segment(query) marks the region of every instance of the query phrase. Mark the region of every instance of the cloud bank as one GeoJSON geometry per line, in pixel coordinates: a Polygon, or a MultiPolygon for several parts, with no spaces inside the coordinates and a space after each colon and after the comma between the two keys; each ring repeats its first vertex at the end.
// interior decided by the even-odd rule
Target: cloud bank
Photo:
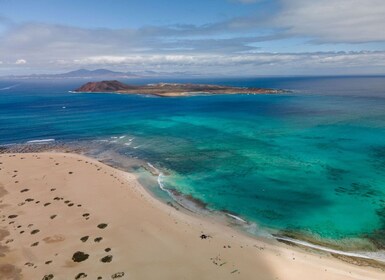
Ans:
{"type": "Polygon", "coordinates": [[[378,41],[385,41],[385,33],[383,29],[385,26],[385,1],[381,0],[319,0],[315,1],[301,0],[282,0],[283,10],[274,21],[277,26],[282,26],[287,29],[287,33],[294,35],[313,37],[315,42],[349,43],[354,43],[378,41]]]}
{"type": "MultiPolygon", "coordinates": [[[[297,0],[278,0],[277,4],[279,8],[268,14],[253,12],[246,16],[200,25],[182,24],[167,26],[145,26],[137,28],[112,29],[104,28],[90,28],[33,22],[16,23],[5,17],[0,18],[0,75],[20,73],[33,70],[51,72],[74,69],[80,67],[97,68],[102,67],[130,71],[154,70],[171,71],[180,71],[213,75],[234,75],[289,74],[326,74],[385,73],[385,33],[383,29],[385,25],[385,0],[321,0],[317,1],[297,0]],[[344,45],[344,51],[325,51],[324,46],[330,47],[344,45]],[[299,40],[298,49],[294,46],[288,51],[285,46],[294,40],[299,40]],[[266,44],[280,50],[270,51],[266,44]],[[371,49],[372,42],[376,44],[376,49],[371,49]],[[312,51],[305,50],[311,48],[320,50],[312,51]],[[263,42],[264,48],[260,47],[263,42]]],[[[237,0],[245,4],[262,1],[237,0]]]]}

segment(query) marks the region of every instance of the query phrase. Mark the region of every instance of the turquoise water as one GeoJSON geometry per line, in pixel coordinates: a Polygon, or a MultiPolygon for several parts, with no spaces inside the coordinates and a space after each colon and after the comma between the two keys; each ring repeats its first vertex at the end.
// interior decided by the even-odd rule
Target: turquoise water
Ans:
{"type": "Polygon", "coordinates": [[[240,86],[262,86],[290,89],[294,92],[277,95],[240,95],[202,96],[183,98],[159,98],[130,95],[92,94],[75,95],[67,92],[75,87],[78,82],[55,84],[0,82],[0,89],[16,83],[14,88],[0,91],[0,144],[21,143],[37,139],[53,139],[64,142],[77,140],[99,142],[125,157],[138,157],[153,164],[165,174],[163,181],[166,187],[194,197],[207,204],[207,208],[227,211],[263,227],[299,233],[329,240],[343,240],[351,238],[364,238],[381,248],[385,247],[385,77],[347,77],[343,78],[277,78],[218,80],[210,82],[240,86]]]}

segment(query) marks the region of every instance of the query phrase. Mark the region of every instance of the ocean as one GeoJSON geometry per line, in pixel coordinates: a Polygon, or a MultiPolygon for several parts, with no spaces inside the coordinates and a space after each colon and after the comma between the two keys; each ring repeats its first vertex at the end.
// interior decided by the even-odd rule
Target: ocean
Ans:
{"type": "MultiPolygon", "coordinates": [[[[385,76],[365,77],[276,77],[213,79],[186,79],[177,81],[253,87],[265,87],[289,90],[285,93],[273,95],[228,95],[169,98],[115,94],[77,94],[69,92],[86,81],[0,81],[0,144],[4,147],[15,144],[39,144],[40,139],[52,143],[78,143],[85,147],[92,147],[93,156],[117,155],[121,164],[134,158],[153,165],[161,174],[158,180],[146,180],[144,176],[154,176],[140,167],[128,171],[137,172],[152,191],[159,196],[176,193],[193,198],[210,211],[228,213],[246,221],[245,227],[250,233],[258,235],[262,232],[288,237],[347,251],[377,251],[385,249],[385,76]]],[[[139,84],[158,81],[154,80],[138,79],[124,82],[139,84]]]]}

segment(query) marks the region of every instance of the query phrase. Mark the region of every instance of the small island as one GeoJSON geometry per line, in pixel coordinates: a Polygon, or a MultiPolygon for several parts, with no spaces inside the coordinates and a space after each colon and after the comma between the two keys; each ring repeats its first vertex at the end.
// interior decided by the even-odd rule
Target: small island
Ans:
{"type": "Polygon", "coordinates": [[[115,80],[109,81],[89,82],[73,91],[79,93],[110,93],[133,94],[141,94],[158,96],[163,97],[169,97],[188,96],[200,94],[269,94],[282,93],[282,90],[261,88],[236,87],[216,85],[183,83],[162,83],[142,85],[128,85],[115,80]]]}

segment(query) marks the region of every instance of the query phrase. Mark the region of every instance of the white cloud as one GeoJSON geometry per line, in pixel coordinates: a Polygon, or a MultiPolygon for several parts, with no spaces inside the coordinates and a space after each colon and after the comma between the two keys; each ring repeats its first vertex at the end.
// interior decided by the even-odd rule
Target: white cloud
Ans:
{"type": "Polygon", "coordinates": [[[287,33],[298,36],[308,36],[319,42],[350,43],[354,43],[376,41],[385,41],[385,0],[319,0],[315,1],[303,0],[281,0],[282,4],[282,11],[275,17],[274,22],[277,27],[287,28],[287,33]]]}
{"type": "MultiPolygon", "coordinates": [[[[370,49],[371,44],[355,44],[363,42],[379,41],[376,49],[380,49],[385,39],[385,0],[275,0],[280,2],[280,9],[258,16],[252,13],[248,16],[200,25],[147,26],[136,29],[93,29],[42,23],[10,23],[0,17],[0,23],[6,30],[0,33],[0,53],[3,64],[8,66],[16,72],[26,70],[21,65],[28,63],[30,71],[57,71],[61,69],[73,69],[77,67],[118,67],[128,70],[148,70],[161,68],[167,71],[194,71],[198,73],[212,72],[219,73],[241,72],[246,74],[271,69],[271,73],[279,73],[282,69],[302,71],[306,74],[308,69],[315,72],[319,69],[329,69],[331,75],[336,68],[349,72],[361,67],[365,73],[370,72],[384,73],[385,45],[382,52],[348,51],[370,49]],[[304,50],[328,50],[342,49],[347,51],[341,53],[327,52],[301,53],[290,53],[286,51],[291,43],[291,49],[300,52],[304,50]],[[286,53],[273,53],[268,51],[271,46],[286,53]],[[348,43],[335,49],[333,43],[348,43]],[[293,46],[298,41],[307,41],[298,45],[298,50],[293,46]],[[258,46],[263,46],[264,53],[258,53],[258,46]],[[330,43],[319,48],[318,43],[330,43]],[[305,45],[311,40],[311,48],[305,45]]],[[[253,0],[227,0],[247,3],[253,0]]]]}
{"type": "Polygon", "coordinates": [[[27,63],[28,62],[24,59],[17,59],[15,63],[17,65],[22,65],[27,63]]]}
{"type": "Polygon", "coordinates": [[[226,74],[234,75],[238,73],[249,74],[268,74],[275,73],[304,74],[308,74],[321,72],[330,74],[330,69],[338,69],[343,73],[359,73],[360,70],[369,66],[375,70],[381,69],[385,67],[385,52],[340,52],[336,53],[332,52],[318,53],[270,53],[224,54],[220,55],[212,54],[178,55],[137,55],[115,56],[94,56],[81,59],[65,61],[60,61],[63,66],[69,65],[81,67],[95,68],[102,67],[125,69],[132,71],[138,71],[158,69],[164,72],[183,71],[193,72],[203,74],[207,73],[226,74]]]}

